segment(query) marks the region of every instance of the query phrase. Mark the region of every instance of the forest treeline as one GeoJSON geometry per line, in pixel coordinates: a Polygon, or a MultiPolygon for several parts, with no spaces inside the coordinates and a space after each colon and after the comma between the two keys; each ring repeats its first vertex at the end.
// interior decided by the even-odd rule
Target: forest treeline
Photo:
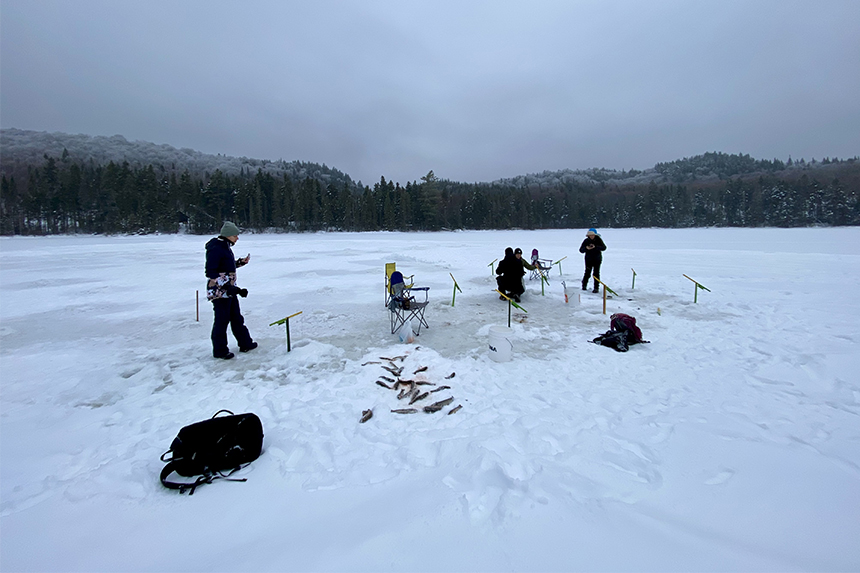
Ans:
{"type": "Polygon", "coordinates": [[[356,184],[347,177],[334,180],[308,175],[274,174],[261,168],[236,173],[191,171],[180,166],[138,165],[122,162],[75,161],[65,150],[58,158],[45,154],[38,163],[18,164],[13,172],[3,171],[0,193],[0,233],[7,235],[36,235],[70,233],[214,233],[224,220],[231,220],[244,229],[260,231],[350,231],[470,229],[628,227],[772,226],[778,227],[860,225],[860,160],[762,161],[745,156],[714,153],[657,165],[650,172],[601,170],[556,172],[486,183],[459,183],[438,178],[432,171],[417,181],[403,185],[382,179],[371,186],[356,184]]]}

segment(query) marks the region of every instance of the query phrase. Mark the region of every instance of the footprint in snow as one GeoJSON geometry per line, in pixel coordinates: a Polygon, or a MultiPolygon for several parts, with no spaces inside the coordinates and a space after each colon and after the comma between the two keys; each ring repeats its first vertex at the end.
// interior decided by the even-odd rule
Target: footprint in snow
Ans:
{"type": "Polygon", "coordinates": [[[718,485],[723,484],[727,482],[735,475],[735,471],[730,469],[726,469],[721,471],[712,477],[704,481],[704,485],[718,485]]]}

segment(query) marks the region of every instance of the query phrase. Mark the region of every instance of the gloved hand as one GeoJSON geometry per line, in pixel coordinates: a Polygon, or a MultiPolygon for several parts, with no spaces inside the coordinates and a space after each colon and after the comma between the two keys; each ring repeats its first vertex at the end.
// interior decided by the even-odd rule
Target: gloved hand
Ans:
{"type": "Polygon", "coordinates": [[[241,288],[237,290],[237,294],[242,297],[244,298],[247,297],[248,293],[248,290],[244,288],[241,288]]]}

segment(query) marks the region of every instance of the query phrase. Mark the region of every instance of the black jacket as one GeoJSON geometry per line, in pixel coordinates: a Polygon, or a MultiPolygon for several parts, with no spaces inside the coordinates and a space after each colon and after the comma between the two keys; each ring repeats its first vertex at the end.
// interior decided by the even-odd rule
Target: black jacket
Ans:
{"type": "Polygon", "coordinates": [[[596,263],[602,261],[602,252],[606,250],[606,246],[599,235],[595,235],[593,239],[586,237],[579,250],[580,252],[585,254],[585,258],[586,262],[596,263]],[[587,249],[587,245],[594,245],[594,249],[587,249]]]}
{"type": "Polygon", "coordinates": [[[210,240],[205,246],[206,252],[205,274],[207,278],[213,279],[218,278],[221,273],[235,273],[237,267],[230,243],[226,238],[220,236],[210,240]]]}
{"type": "Polygon", "coordinates": [[[522,261],[517,259],[511,250],[510,254],[506,248],[506,255],[499,263],[496,272],[497,276],[497,283],[500,290],[519,294],[523,292],[522,279],[525,273],[522,261]]]}

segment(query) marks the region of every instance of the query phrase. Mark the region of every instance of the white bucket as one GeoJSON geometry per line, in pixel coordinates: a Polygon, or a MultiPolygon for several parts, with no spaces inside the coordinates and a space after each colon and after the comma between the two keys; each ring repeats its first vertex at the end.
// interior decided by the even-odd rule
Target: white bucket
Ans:
{"type": "Polygon", "coordinates": [[[580,291],[573,287],[565,287],[564,290],[565,303],[570,307],[574,307],[579,306],[581,301],[580,296],[580,291]]]}
{"type": "Polygon", "coordinates": [[[489,330],[489,350],[490,358],[497,362],[505,362],[511,360],[513,346],[512,342],[513,332],[512,328],[501,326],[491,326],[489,330]]]}

